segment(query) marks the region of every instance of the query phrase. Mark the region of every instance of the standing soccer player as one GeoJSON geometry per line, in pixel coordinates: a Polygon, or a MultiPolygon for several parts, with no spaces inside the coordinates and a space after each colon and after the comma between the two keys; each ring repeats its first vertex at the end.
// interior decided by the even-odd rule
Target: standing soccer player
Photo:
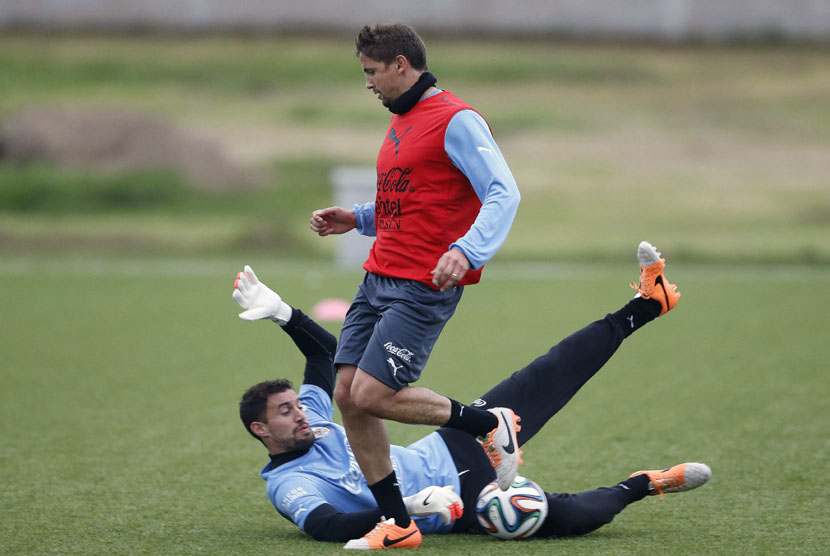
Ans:
{"type": "MultiPolygon", "coordinates": [[[[402,24],[364,26],[354,43],[366,80],[366,86],[394,114],[377,158],[377,192],[375,200],[350,209],[331,207],[313,212],[309,227],[320,235],[341,234],[356,228],[360,234],[377,236],[364,267],[367,272],[343,324],[334,362],[340,378],[334,393],[352,449],[385,520],[377,525],[385,531],[371,539],[387,538],[397,547],[419,547],[420,531],[407,514],[390,458],[390,443],[384,419],[453,428],[478,437],[496,471],[501,489],[509,488],[521,459],[516,439],[519,418],[508,408],[481,409],[465,405],[424,388],[409,386],[419,378],[439,334],[455,310],[465,286],[479,282],[483,267],[503,244],[512,224],[520,198],[516,183],[483,117],[452,93],[436,88],[436,78],[427,71],[426,48],[414,29],[402,24]]],[[[351,548],[375,548],[368,536],[351,542],[351,548]]]]}

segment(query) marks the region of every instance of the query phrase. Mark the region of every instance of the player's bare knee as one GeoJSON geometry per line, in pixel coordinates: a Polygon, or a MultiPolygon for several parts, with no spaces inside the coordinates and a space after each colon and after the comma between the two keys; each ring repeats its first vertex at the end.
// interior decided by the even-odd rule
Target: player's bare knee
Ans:
{"type": "Polygon", "coordinates": [[[376,417],[383,418],[389,418],[390,405],[393,403],[393,399],[396,391],[383,383],[365,371],[358,369],[354,376],[350,389],[351,401],[363,412],[376,417]]]}
{"type": "Polygon", "coordinates": [[[334,392],[334,398],[341,413],[347,413],[358,410],[352,398],[349,386],[339,382],[335,387],[334,392]]]}
{"type": "Polygon", "coordinates": [[[382,397],[377,395],[377,393],[365,388],[353,388],[351,394],[351,398],[354,405],[362,412],[378,417],[384,417],[383,413],[384,401],[382,397]]]}
{"type": "Polygon", "coordinates": [[[340,365],[338,368],[338,379],[334,389],[333,396],[341,412],[358,411],[352,400],[351,391],[356,367],[347,365],[340,365]]]}

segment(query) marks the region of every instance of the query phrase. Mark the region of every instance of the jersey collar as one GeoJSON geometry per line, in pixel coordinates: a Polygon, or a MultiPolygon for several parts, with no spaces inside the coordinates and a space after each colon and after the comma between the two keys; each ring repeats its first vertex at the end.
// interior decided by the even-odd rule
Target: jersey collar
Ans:
{"type": "Polygon", "coordinates": [[[301,450],[297,450],[276,454],[269,454],[272,465],[272,469],[301,457],[307,454],[311,447],[301,450]]]}

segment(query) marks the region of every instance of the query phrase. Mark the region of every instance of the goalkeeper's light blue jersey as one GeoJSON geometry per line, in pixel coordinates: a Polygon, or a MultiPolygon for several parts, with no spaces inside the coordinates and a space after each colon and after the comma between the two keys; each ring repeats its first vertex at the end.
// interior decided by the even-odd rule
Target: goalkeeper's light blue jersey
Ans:
{"type": "MultiPolygon", "coordinates": [[[[302,385],[299,396],[316,439],[308,453],[274,468],[271,462],[259,473],[266,482],[267,494],[277,511],[304,531],[305,520],[311,511],[325,503],[331,504],[339,511],[347,513],[371,509],[377,506],[351,450],[343,427],[331,421],[333,410],[331,398],[323,389],[312,385],[302,385]]],[[[434,432],[405,448],[393,445],[391,449],[392,464],[403,496],[409,496],[431,485],[443,486],[452,485],[457,493],[461,491],[456,468],[446,445],[439,435],[434,432]]],[[[452,525],[443,525],[438,514],[415,519],[422,533],[450,532],[452,525]]]]}

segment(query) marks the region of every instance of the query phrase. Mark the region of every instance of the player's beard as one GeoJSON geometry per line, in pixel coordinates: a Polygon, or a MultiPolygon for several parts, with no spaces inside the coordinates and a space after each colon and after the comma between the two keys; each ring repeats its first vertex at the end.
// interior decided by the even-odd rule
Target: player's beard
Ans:
{"type": "Polygon", "coordinates": [[[296,440],[294,450],[299,451],[307,451],[314,444],[315,440],[313,435],[309,437],[296,440]]]}
{"type": "MultiPolygon", "coordinates": [[[[300,450],[304,451],[309,449],[313,445],[315,441],[315,437],[313,432],[309,427],[307,436],[299,436],[295,436],[295,440],[293,450],[300,450]]],[[[307,426],[307,423],[303,423],[303,425],[307,426]]]]}

